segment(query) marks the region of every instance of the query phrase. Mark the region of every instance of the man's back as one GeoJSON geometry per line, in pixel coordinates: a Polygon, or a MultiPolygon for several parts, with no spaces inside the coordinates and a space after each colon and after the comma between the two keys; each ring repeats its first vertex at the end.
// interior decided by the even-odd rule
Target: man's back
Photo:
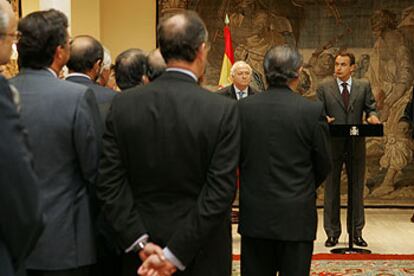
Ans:
{"type": "Polygon", "coordinates": [[[252,237],[291,241],[297,241],[314,240],[316,232],[316,221],[315,190],[326,176],[329,170],[329,159],[326,148],[327,127],[322,114],[322,104],[309,101],[293,92],[286,86],[272,89],[250,98],[245,99],[240,102],[240,109],[242,129],[242,138],[240,168],[241,177],[240,212],[240,233],[252,237]]]}
{"type": "Polygon", "coordinates": [[[27,261],[28,268],[33,269],[59,270],[92,264],[95,258],[90,217],[89,201],[87,187],[93,184],[97,173],[98,157],[97,133],[96,124],[98,119],[96,101],[92,92],[83,86],[59,80],[46,70],[22,69],[21,73],[10,82],[21,92],[22,104],[22,119],[28,130],[30,142],[34,157],[35,171],[38,175],[41,195],[46,217],[45,229],[32,253],[27,261]]]}
{"type": "Polygon", "coordinates": [[[76,83],[84,85],[90,88],[94,93],[99,109],[101,117],[103,124],[105,123],[105,120],[111,104],[113,98],[116,94],[116,92],[108,88],[99,85],[94,82],[86,77],[82,76],[68,76],[66,80],[76,83]]]}
{"type": "MultiPolygon", "coordinates": [[[[101,167],[103,175],[99,185],[110,186],[118,177],[127,176],[131,193],[123,193],[125,205],[117,207],[134,206],[128,217],[128,225],[137,225],[146,228],[152,240],[163,246],[167,245],[182,262],[187,264],[207,241],[207,237],[221,236],[223,243],[216,253],[221,256],[222,249],[228,250],[229,258],[231,253],[230,234],[230,207],[235,188],[234,186],[235,170],[238,154],[239,130],[236,103],[200,88],[191,77],[179,72],[167,72],[147,86],[133,88],[114,98],[112,108],[108,118],[108,131],[104,138],[106,160],[101,167]],[[121,159],[116,170],[108,173],[117,159],[121,159]],[[216,226],[218,231],[210,232],[216,226]]],[[[115,218],[127,210],[113,208],[112,210],[104,208],[106,215],[118,221],[115,225],[120,227],[123,221],[115,218]]],[[[130,227],[121,234],[121,240],[133,235],[138,227],[130,227]]],[[[128,246],[135,240],[130,240],[123,245],[128,246]]]]}

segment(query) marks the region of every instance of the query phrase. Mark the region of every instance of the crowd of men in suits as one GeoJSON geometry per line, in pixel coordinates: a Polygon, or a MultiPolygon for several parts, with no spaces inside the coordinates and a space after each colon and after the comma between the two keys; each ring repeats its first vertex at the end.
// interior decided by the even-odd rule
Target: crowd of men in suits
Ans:
{"type": "MultiPolygon", "coordinates": [[[[40,11],[29,14],[17,23],[7,1],[0,0],[0,63],[5,64],[10,56],[12,44],[17,41],[20,73],[9,81],[0,77],[1,168],[0,217],[0,275],[56,276],[111,275],[231,275],[232,251],[231,226],[231,206],[236,190],[236,170],[240,171],[240,197],[241,275],[309,275],[311,259],[317,226],[316,189],[327,178],[324,226],[328,236],[326,246],[336,246],[340,234],[339,213],[339,177],[348,147],[343,140],[328,141],[328,124],[360,123],[365,113],[369,124],[379,124],[369,84],[350,78],[356,61],[351,53],[341,53],[336,58],[336,77],[322,84],[318,90],[319,101],[310,101],[293,92],[298,85],[303,59],[297,49],[287,45],[275,46],[266,53],[263,65],[269,89],[260,93],[249,86],[252,73],[251,67],[243,61],[236,62],[231,71],[232,84],[213,94],[198,85],[204,74],[209,50],[207,29],[200,17],[190,10],[162,20],[157,29],[159,49],[148,54],[139,49],[128,49],[116,58],[114,68],[119,94],[99,84],[105,52],[100,42],[90,36],[79,36],[70,40],[67,16],[56,10],[40,11]],[[57,78],[65,64],[70,71],[65,80],[57,78]]],[[[367,246],[362,237],[363,218],[362,183],[356,183],[356,245],[367,246]]],[[[357,168],[362,181],[365,144],[361,140],[357,168]]]]}

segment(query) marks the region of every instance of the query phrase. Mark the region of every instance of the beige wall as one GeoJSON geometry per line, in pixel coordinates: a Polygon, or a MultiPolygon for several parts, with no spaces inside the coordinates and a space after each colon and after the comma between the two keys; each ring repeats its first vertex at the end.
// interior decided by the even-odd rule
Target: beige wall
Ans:
{"type": "MultiPolygon", "coordinates": [[[[117,1],[111,0],[72,0],[71,5],[71,31],[73,36],[81,34],[89,34],[99,39],[111,52],[113,59],[122,51],[132,47],[139,48],[148,51],[156,47],[156,0],[121,0],[117,1]]],[[[21,0],[23,16],[39,9],[39,0],[21,0]]]]}
{"type": "Polygon", "coordinates": [[[99,40],[101,36],[100,29],[101,22],[100,19],[100,0],[71,0],[71,30],[72,36],[82,35],[87,34],[93,36],[99,40]]]}
{"type": "Polygon", "coordinates": [[[24,16],[34,11],[40,10],[39,9],[39,0],[21,0],[22,6],[22,15],[24,16]]]}
{"type": "Polygon", "coordinates": [[[114,57],[124,50],[132,47],[136,48],[140,48],[147,51],[155,48],[156,42],[156,0],[123,0],[119,1],[109,0],[101,0],[101,42],[110,49],[113,57],[114,57]]]}

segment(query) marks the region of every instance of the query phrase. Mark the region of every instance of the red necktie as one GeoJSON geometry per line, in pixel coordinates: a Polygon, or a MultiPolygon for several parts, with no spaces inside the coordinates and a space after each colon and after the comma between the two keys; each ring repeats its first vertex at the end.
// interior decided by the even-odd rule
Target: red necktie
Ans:
{"type": "Polygon", "coordinates": [[[343,86],[342,97],[346,110],[347,109],[349,104],[349,100],[350,94],[347,88],[347,83],[345,82],[344,81],[341,85],[343,86]]]}

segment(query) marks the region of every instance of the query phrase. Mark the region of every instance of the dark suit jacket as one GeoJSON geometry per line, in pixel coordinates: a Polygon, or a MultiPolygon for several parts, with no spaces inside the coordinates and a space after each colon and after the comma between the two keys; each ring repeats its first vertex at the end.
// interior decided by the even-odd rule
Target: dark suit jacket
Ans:
{"type": "Polygon", "coordinates": [[[69,76],[66,80],[84,85],[90,88],[93,92],[97,101],[102,121],[103,125],[105,122],[105,120],[111,104],[113,98],[116,94],[116,92],[108,88],[99,85],[94,82],[90,79],[86,77],[80,76],[69,76]]]}
{"type": "Polygon", "coordinates": [[[5,276],[15,275],[15,270],[22,266],[22,264],[37,240],[41,232],[43,224],[38,185],[37,180],[30,163],[31,156],[24,141],[23,127],[20,121],[20,117],[11,99],[11,92],[7,81],[4,77],[0,76],[0,135],[1,139],[0,148],[0,250],[0,275],[5,276]]]}
{"type": "MultiPolygon", "coordinates": [[[[237,100],[237,96],[233,84],[230,85],[225,87],[215,92],[219,94],[235,100],[237,100]]],[[[258,93],[258,91],[253,88],[249,86],[248,89],[248,96],[250,96],[258,93]]]]}
{"type": "Polygon", "coordinates": [[[104,157],[101,164],[98,188],[98,197],[105,202],[104,209],[105,215],[118,233],[117,238],[122,248],[127,248],[143,234],[148,233],[151,239],[162,246],[167,246],[180,261],[186,266],[217,237],[221,237],[220,243],[214,243],[214,253],[202,253],[223,258],[231,258],[230,209],[235,190],[235,173],[239,152],[239,118],[235,102],[209,92],[199,87],[193,79],[185,74],[177,72],[166,72],[149,85],[132,88],[115,97],[107,121],[107,130],[104,136],[104,157]]]}
{"type": "Polygon", "coordinates": [[[291,91],[286,85],[272,88],[253,97],[247,97],[239,102],[242,132],[242,138],[240,164],[240,213],[239,230],[240,234],[250,237],[286,241],[313,241],[316,237],[317,218],[316,207],[316,189],[326,177],[331,167],[328,143],[328,128],[324,117],[322,103],[312,102],[291,91]]]}
{"type": "MultiPolygon", "coordinates": [[[[352,78],[352,84],[350,94],[350,102],[346,111],[339,88],[335,78],[329,77],[322,82],[317,89],[317,95],[319,100],[323,103],[324,109],[327,115],[335,118],[334,124],[362,124],[364,116],[367,118],[372,115],[377,115],[375,106],[376,106],[374,97],[372,93],[370,85],[368,81],[364,79],[360,79],[352,78]]],[[[334,158],[341,155],[345,149],[345,139],[341,138],[332,139],[333,147],[332,153],[334,158]]],[[[355,158],[365,158],[365,147],[364,138],[359,138],[356,142],[356,149],[354,155],[355,158]]]]}
{"type": "Polygon", "coordinates": [[[99,147],[97,138],[101,136],[99,112],[93,92],[85,86],[57,79],[47,70],[22,69],[20,73],[10,81],[21,92],[22,108],[22,120],[28,131],[34,157],[35,171],[39,179],[42,202],[46,217],[45,228],[33,251],[26,262],[29,269],[50,270],[64,270],[95,263],[95,251],[91,221],[88,188],[94,185],[97,173],[99,147]]]}

